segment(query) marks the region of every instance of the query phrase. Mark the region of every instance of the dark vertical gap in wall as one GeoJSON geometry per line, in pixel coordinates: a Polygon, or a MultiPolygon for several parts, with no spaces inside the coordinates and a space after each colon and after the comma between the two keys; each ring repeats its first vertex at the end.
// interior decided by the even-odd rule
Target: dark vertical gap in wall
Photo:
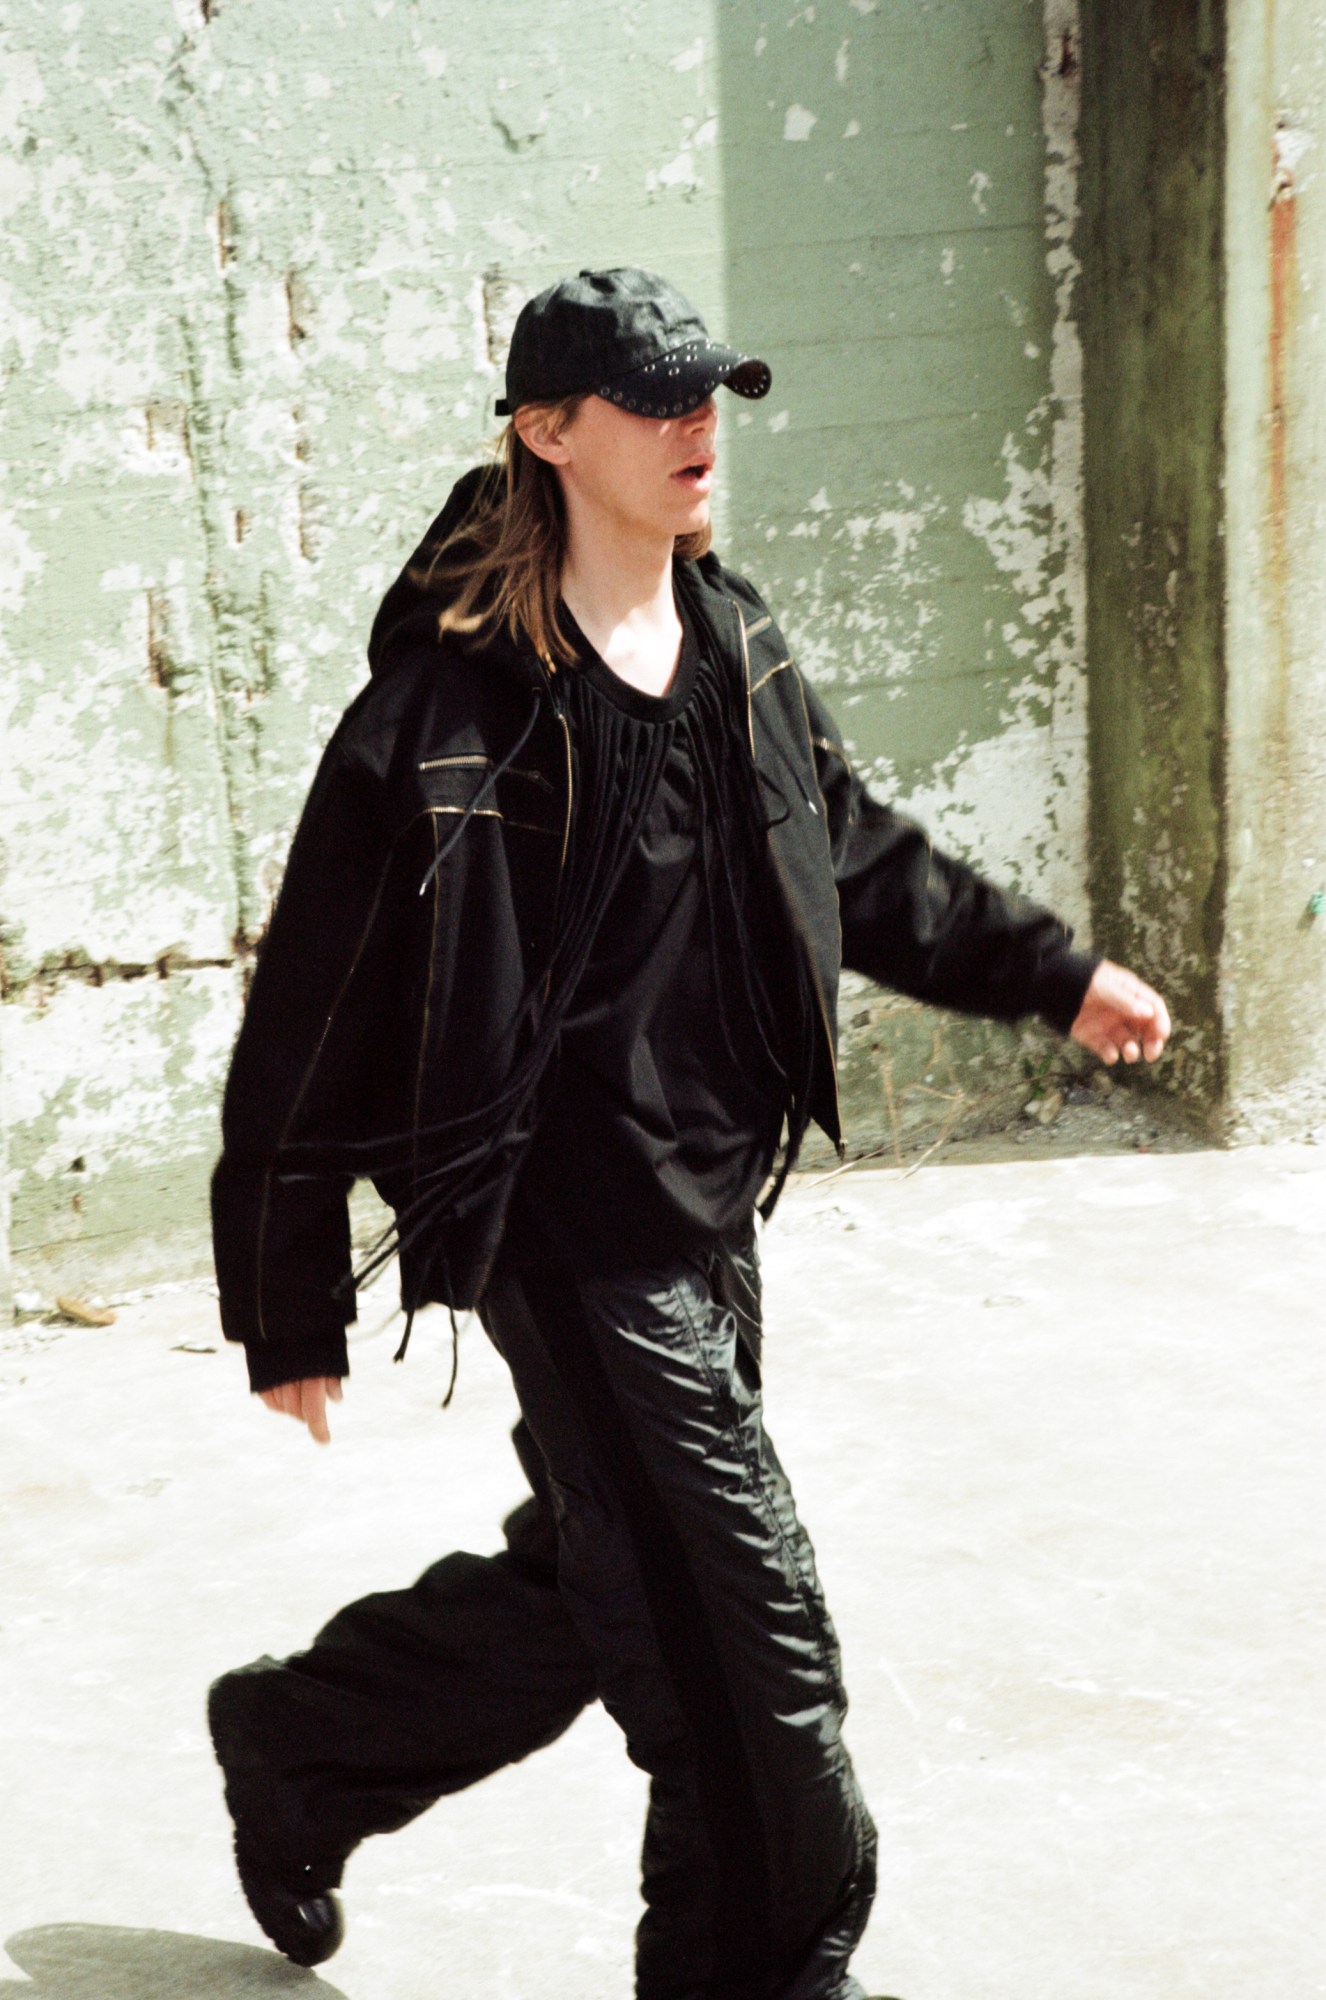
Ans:
{"type": "Polygon", "coordinates": [[[1170,993],[1179,1026],[1172,1057],[1156,1080],[1202,1115],[1215,1113],[1226,1085],[1217,981],[1225,910],[1224,191],[1225,5],[1218,0],[1083,0],[1083,322],[1090,761],[1090,881],[1095,941],[1170,993]]]}

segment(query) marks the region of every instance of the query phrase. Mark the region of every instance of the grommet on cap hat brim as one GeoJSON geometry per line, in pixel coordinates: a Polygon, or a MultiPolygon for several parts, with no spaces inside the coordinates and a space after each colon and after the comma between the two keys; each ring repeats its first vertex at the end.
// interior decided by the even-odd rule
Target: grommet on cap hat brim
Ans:
{"type": "Polygon", "coordinates": [[[768,393],[773,378],[766,362],[717,343],[696,339],[661,355],[624,376],[595,387],[594,394],[634,413],[659,418],[684,415],[706,401],[721,384],[747,399],[759,399],[768,393]]]}

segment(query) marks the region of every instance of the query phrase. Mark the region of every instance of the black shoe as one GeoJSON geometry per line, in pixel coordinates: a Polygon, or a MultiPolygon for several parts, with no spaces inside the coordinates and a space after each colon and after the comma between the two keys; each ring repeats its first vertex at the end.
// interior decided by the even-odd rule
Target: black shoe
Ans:
{"type": "Polygon", "coordinates": [[[344,1939],[344,1921],[339,1898],[332,1890],[316,1890],[310,1882],[302,1885],[270,1875],[246,1853],[237,1836],[235,1844],[236,1863],[242,1890],[261,1929],[283,1954],[299,1967],[310,1968],[332,1957],[344,1939]]]}
{"type": "Polygon", "coordinates": [[[299,1836],[283,1825],[262,1743],[273,1725],[270,1714],[264,1719],[261,1703],[264,1676],[255,1670],[270,1664],[256,1661],[253,1668],[235,1670],[214,1683],[208,1694],[208,1726],[225,1781],[226,1800],[235,1826],[234,1853],[241,1886],[258,1925],[283,1954],[300,1967],[311,1967],[331,1957],[344,1939],[344,1918],[334,1889],[340,1880],[343,1858],[315,1858],[299,1851],[299,1836]]]}

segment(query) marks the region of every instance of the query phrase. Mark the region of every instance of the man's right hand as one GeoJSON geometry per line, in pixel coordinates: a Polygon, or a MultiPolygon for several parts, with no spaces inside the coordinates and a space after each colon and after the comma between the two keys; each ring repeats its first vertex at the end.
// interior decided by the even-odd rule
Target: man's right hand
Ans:
{"type": "Polygon", "coordinates": [[[282,1384],[259,1392],[262,1402],[277,1414],[286,1414],[306,1424],[312,1438],[320,1444],[330,1443],[330,1433],[327,1421],[326,1406],[328,1400],[339,1402],[343,1399],[341,1379],[336,1377],[319,1377],[282,1384]]]}
{"type": "Polygon", "coordinates": [[[1104,958],[1098,964],[1071,1031],[1072,1039],[1093,1050],[1106,1064],[1113,1065],[1121,1058],[1130,1065],[1143,1056],[1151,1063],[1161,1056],[1171,1033],[1170,1015],[1161,995],[1126,968],[1104,958]]]}

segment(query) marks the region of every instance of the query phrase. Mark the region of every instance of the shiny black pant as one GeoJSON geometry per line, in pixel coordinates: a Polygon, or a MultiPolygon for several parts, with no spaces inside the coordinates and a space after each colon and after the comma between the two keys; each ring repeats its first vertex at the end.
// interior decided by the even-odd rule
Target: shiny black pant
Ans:
{"type": "Polygon", "coordinates": [[[630,1756],[651,1778],[636,1968],[639,2000],[854,2000],[861,1991],[846,1969],[873,1896],[875,1838],[840,1733],[845,1704],[836,1645],[807,1539],[761,1417],[759,1277],[752,1241],[654,1271],[588,1279],[539,1256],[507,1255],[486,1292],[482,1320],[511,1370],[523,1414],[515,1442],[534,1494],[507,1522],[507,1549],[491,1558],[456,1553],[431,1567],[411,1589],[370,1596],[336,1614],[306,1653],[237,1670],[213,1690],[213,1725],[236,1821],[279,1867],[298,1862],[332,1886],[346,1854],[367,1834],[398,1828],[435,1801],[552,1741],[597,1694],[623,1730],[630,1756]]]}

